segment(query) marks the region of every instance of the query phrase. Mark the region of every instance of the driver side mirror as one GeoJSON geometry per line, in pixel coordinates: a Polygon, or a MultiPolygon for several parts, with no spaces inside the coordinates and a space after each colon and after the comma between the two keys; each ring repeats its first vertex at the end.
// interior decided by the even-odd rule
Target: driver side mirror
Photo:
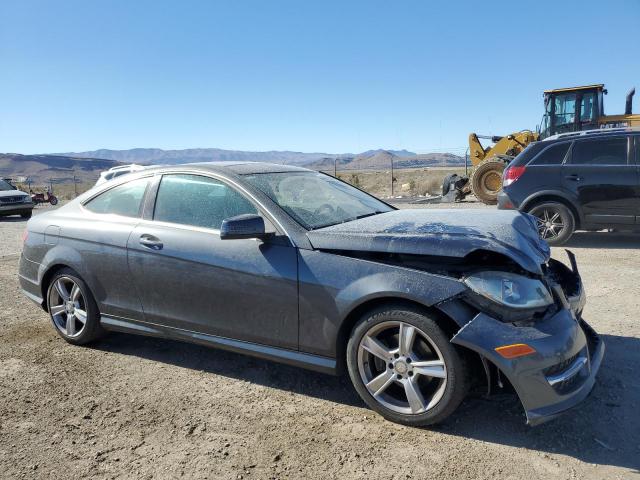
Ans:
{"type": "Polygon", "coordinates": [[[265,225],[264,220],[261,216],[254,214],[245,214],[223,219],[220,230],[220,237],[222,240],[237,239],[245,239],[256,238],[263,239],[273,235],[265,231],[265,225]]]}

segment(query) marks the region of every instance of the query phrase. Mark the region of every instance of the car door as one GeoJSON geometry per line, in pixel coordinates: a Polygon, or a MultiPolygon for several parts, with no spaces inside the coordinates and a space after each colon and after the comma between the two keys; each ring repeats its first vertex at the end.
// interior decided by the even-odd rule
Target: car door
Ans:
{"type": "Polygon", "coordinates": [[[145,321],[164,326],[287,348],[297,348],[298,334],[297,259],[296,250],[287,237],[279,233],[264,241],[255,239],[222,240],[218,232],[223,219],[244,213],[258,213],[263,215],[266,224],[271,225],[266,214],[250,199],[225,180],[208,176],[176,173],[163,175],[157,190],[152,218],[143,220],[135,229],[128,243],[129,266],[143,304],[145,321]]]}
{"type": "Polygon", "coordinates": [[[113,187],[90,198],[79,207],[79,214],[66,216],[62,228],[55,226],[47,230],[60,233],[62,243],[72,251],[79,254],[84,279],[89,285],[103,315],[133,319],[142,319],[142,308],[129,273],[127,258],[127,243],[132,231],[141,220],[144,197],[151,180],[150,176],[133,180],[113,187]]]}
{"type": "Polygon", "coordinates": [[[637,196],[638,174],[637,168],[630,159],[631,144],[629,136],[610,136],[575,140],[568,159],[563,166],[563,187],[574,194],[582,211],[586,223],[606,225],[615,224],[634,224],[637,211],[637,196]]]}

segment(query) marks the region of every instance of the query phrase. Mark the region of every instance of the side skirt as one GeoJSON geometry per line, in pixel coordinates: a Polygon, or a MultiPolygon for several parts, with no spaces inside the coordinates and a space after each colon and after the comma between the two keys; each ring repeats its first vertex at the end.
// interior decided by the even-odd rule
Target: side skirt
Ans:
{"type": "Polygon", "coordinates": [[[329,358],[297,351],[290,350],[223,337],[186,330],[116,317],[101,315],[100,322],[105,330],[165,338],[203,345],[249,355],[286,364],[305,368],[323,373],[337,375],[336,360],[329,358]]]}

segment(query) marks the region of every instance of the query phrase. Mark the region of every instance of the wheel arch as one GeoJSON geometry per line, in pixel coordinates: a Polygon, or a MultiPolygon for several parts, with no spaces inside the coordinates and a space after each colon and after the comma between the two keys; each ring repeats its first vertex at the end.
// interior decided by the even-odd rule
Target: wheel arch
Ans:
{"type": "Polygon", "coordinates": [[[528,212],[537,205],[546,202],[556,202],[564,205],[573,213],[576,224],[575,229],[579,228],[583,224],[583,220],[581,212],[576,206],[574,201],[567,195],[563,193],[551,191],[552,192],[541,192],[526,199],[521,206],[521,210],[528,212]]]}
{"type": "Polygon", "coordinates": [[[57,272],[66,269],[70,269],[79,276],[79,275],[74,268],[66,264],[62,263],[56,263],[51,265],[44,271],[40,285],[42,296],[43,302],[42,306],[46,312],[48,308],[47,294],[51,281],[57,272]]]}
{"type": "Polygon", "coordinates": [[[366,313],[371,312],[377,309],[388,306],[409,308],[420,312],[436,321],[442,328],[449,338],[452,338],[460,328],[458,324],[449,316],[441,310],[433,306],[429,306],[419,302],[401,297],[391,296],[384,296],[370,299],[354,307],[345,317],[339,328],[336,340],[336,368],[339,373],[346,371],[346,351],[348,342],[352,332],[358,322],[366,313]]]}

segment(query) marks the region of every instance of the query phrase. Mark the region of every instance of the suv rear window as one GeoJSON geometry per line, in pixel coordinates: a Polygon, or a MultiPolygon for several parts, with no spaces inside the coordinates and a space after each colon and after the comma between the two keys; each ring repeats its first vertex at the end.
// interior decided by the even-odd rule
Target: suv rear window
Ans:
{"type": "Polygon", "coordinates": [[[532,165],[560,165],[563,161],[570,146],[570,142],[569,142],[552,145],[544,150],[533,160],[532,165]]]}
{"type": "Polygon", "coordinates": [[[594,139],[575,141],[571,155],[571,164],[582,165],[627,165],[627,137],[615,137],[617,138],[598,139],[594,139]]]}

